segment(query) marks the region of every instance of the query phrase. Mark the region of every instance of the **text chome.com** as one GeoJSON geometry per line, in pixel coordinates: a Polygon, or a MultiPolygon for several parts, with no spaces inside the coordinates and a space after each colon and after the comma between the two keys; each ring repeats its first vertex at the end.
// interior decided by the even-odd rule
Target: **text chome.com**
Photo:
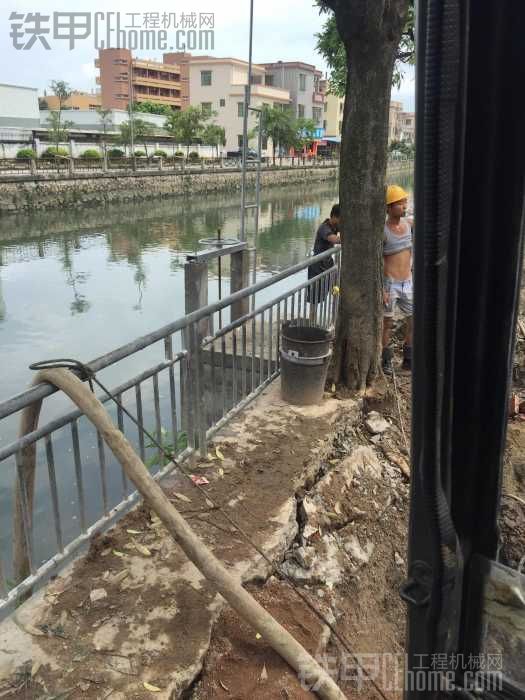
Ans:
{"type": "Polygon", "coordinates": [[[11,38],[13,47],[18,50],[29,50],[36,46],[40,46],[47,50],[51,50],[53,41],[66,42],[69,50],[73,50],[79,42],[93,38],[93,45],[96,50],[112,48],[144,51],[148,50],[175,51],[214,50],[215,46],[214,36],[215,14],[208,12],[203,13],[189,12],[148,12],[144,13],[134,12],[55,12],[48,14],[37,12],[22,12],[12,11],[9,16],[11,38]]]}
{"type": "MultiPolygon", "coordinates": [[[[475,692],[482,687],[500,691],[503,686],[503,658],[501,654],[482,654],[466,656],[462,654],[417,654],[416,665],[409,672],[406,654],[376,653],[346,654],[324,654],[316,655],[316,659],[329,675],[340,682],[351,682],[359,692],[372,682],[381,687],[383,691],[400,692],[407,690],[452,692],[459,677],[464,688],[475,692]]],[[[315,691],[317,686],[310,686],[307,672],[298,674],[303,688],[315,691]]]]}

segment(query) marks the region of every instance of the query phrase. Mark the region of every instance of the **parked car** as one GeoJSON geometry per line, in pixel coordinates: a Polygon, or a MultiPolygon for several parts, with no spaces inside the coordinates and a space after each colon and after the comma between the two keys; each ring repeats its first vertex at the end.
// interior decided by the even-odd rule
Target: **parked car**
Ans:
{"type": "MultiPolygon", "coordinates": [[[[227,158],[242,160],[242,149],[239,149],[235,151],[228,151],[226,155],[227,158]]],[[[247,160],[258,160],[258,153],[253,149],[249,148],[247,151],[247,160]]],[[[263,161],[266,159],[262,156],[261,160],[263,161]]]]}

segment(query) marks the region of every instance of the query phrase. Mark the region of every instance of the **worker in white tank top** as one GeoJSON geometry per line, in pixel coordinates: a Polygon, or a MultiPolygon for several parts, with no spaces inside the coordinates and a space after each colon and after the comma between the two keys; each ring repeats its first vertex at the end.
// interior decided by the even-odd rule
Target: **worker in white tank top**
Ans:
{"type": "Polygon", "coordinates": [[[412,324],[413,302],[412,271],[412,227],[410,222],[405,219],[408,202],[408,195],[402,188],[396,185],[392,185],[387,188],[386,202],[387,208],[387,218],[384,230],[383,249],[384,271],[383,296],[384,308],[382,368],[387,375],[392,373],[393,352],[389,346],[395,309],[398,308],[405,320],[405,337],[403,351],[403,360],[402,369],[410,371],[412,364],[412,324]]]}

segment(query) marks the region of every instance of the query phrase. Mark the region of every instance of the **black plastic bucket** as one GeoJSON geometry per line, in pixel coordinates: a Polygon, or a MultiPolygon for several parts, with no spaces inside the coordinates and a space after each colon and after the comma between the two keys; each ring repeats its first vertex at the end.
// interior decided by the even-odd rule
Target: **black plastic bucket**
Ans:
{"type": "Polygon", "coordinates": [[[331,345],[333,338],[333,332],[312,324],[308,319],[296,319],[282,324],[281,337],[281,392],[283,400],[291,404],[303,406],[317,404],[321,401],[323,396],[328,368],[332,352],[331,345]]]}

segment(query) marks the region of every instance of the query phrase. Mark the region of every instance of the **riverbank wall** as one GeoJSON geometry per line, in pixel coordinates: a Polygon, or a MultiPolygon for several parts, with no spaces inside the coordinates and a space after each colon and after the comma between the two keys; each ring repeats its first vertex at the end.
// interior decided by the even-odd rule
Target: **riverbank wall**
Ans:
{"type": "MultiPolygon", "coordinates": [[[[116,174],[112,173],[68,176],[27,177],[0,181],[0,215],[12,213],[59,208],[102,206],[112,203],[135,202],[182,196],[205,196],[212,193],[229,193],[241,190],[241,171],[176,173],[151,171],[147,173],[116,174]]],[[[337,179],[338,167],[299,168],[295,167],[264,171],[260,174],[262,187],[276,187],[294,184],[307,184],[337,179]]],[[[247,176],[248,188],[255,188],[255,172],[251,171],[247,176]]]]}
{"type": "MultiPolygon", "coordinates": [[[[212,172],[204,171],[180,172],[157,171],[132,173],[97,173],[70,175],[51,174],[31,176],[16,176],[0,179],[0,216],[16,213],[61,208],[101,207],[111,203],[121,203],[143,201],[182,196],[205,196],[212,193],[231,193],[241,189],[241,174],[240,170],[212,172]]],[[[261,184],[263,188],[299,184],[309,185],[338,179],[339,168],[334,166],[302,167],[294,167],[263,170],[261,174],[261,184]]],[[[247,173],[248,188],[254,188],[256,175],[253,170],[247,173]]],[[[399,172],[409,172],[405,164],[399,172]]],[[[394,169],[389,169],[389,176],[393,173],[394,169]]]]}

